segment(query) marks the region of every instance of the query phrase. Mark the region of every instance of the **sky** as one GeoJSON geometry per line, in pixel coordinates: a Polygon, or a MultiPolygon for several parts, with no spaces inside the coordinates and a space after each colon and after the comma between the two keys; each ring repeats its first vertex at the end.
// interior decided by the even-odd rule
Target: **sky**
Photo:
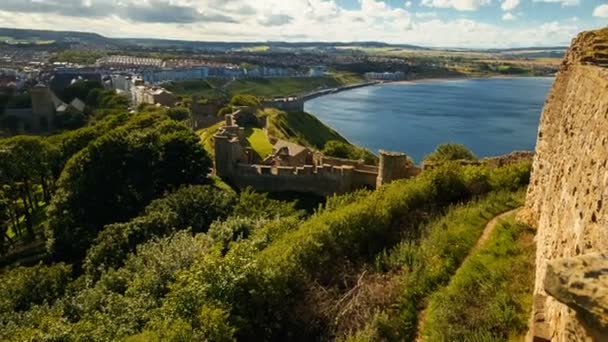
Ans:
{"type": "Polygon", "coordinates": [[[579,31],[608,26],[608,0],[0,0],[0,27],[82,31],[99,33],[111,37],[160,38],[188,40],[229,41],[374,41],[435,47],[494,48],[537,46],[566,46],[579,31]]]}

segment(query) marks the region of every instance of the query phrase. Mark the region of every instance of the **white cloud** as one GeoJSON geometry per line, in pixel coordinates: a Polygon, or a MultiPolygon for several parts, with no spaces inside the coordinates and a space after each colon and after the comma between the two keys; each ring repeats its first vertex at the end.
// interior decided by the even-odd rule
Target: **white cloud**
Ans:
{"type": "Polygon", "coordinates": [[[511,21],[516,19],[516,18],[512,13],[506,12],[508,13],[503,14],[502,19],[506,21],[511,21]]]}
{"type": "Polygon", "coordinates": [[[491,0],[422,0],[421,5],[429,7],[444,8],[453,8],[460,11],[473,11],[477,10],[481,6],[489,5],[491,2],[491,0]]]}
{"type": "Polygon", "coordinates": [[[408,8],[409,8],[413,5],[412,1],[406,1],[405,3],[405,7],[408,8]]]}
{"type": "Polygon", "coordinates": [[[428,18],[433,18],[437,17],[437,13],[435,12],[417,12],[413,15],[417,18],[423,18],[421,19],[428,18]]]}
{"type": "Polygon", "coordinates": [[[520,0],[504,0],[501,5],[502,10],[505,11],[511,11],[520,5],[520,0]]]}
{"type": "Polygon", "coordinates": [[[554,3],[560,4],[563,6],[561,7],[572,6],[577,6],[580,4],[580,0],[532,0],[535,2],[554,3]]]}
{"type": "MultiPolygon", "coordinates": [[[[288,41],[380,41],[392,43],[404,43],[428,46],[471,47],[507,47],[541,45],[567,45],[578,31],[590,28],[582,21],[577,23],[567,20],[539,25],[532,22],[523,22],[515,27],[507,27],[501,23],[486,23],[465,19],[439,19],[434,11],[411,13],[404,6],[394,7],[381,0],[360,0],[360,7],[353,9],[342,8],[335,0],[171,0],[172,6],[195,7],[203,18],[223,15],[235,21],[198,21],[177,23],[155,21],[137,22],[128,17],[115,14],[102,17],[79,16],[59,13],[30,10],[26,12],[7,9],[5,0],[0,0],[0,22],[5,27],[85,31],[95,32],[113,37],[145,37],[190,40],[245,41],[283,40],[288,41]]],[[[488,4],[492,0],[431,0],[440,5],[462,8],[473,8],[488,4]]],[[[167,0],[91,0],[86,4],[94,6],[102,1],[107,4],[140,4],[167,0]]],[[[11,0],[15,5],[23,0],[11,0]]],[[[82,0],[68,0],[76,3],[82,0]]]]}
{"type": "Polygon", "coordinates": [[[604,18],[608,18],[608,4],[603,4],[605,5],[601,5],[595,8],[593,14],[594,17],[604,18]]]}

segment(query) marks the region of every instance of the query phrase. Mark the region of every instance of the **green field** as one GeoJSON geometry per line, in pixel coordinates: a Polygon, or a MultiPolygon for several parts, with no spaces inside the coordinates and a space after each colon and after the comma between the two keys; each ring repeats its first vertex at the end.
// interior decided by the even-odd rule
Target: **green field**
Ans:
{"type": "Polygon", "coordinates": [[[260,159],[264,159],[272,153],[273,147],[268,138],[266,134],[261,128],[248,127],[244,130],[247,137],[247,141],[251,147],[260,158],[260,159]]]}
{"type": "Polygon", "coordinates": [[[339,73],[332,76],[310,78],[312,77],[268,78],[251,78],[231,80],[213,78],[205,80],[191,80],[175,82],[166,85],[167,89],[181,96],[189,97],[196,95],[206,98],[214,99],[219,98],[229,98],[235,95],[243,94],[252,95],[259,97],[276,97],[306,94],[317,90],[336,87],[363,82],[363,78],[359,75],[350,73],[339,73]]]}

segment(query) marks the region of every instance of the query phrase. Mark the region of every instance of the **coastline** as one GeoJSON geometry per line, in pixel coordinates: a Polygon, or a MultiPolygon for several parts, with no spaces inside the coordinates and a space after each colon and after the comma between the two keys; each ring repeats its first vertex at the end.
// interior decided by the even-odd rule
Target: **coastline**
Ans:
{"type": "Polygon", "coordinates": [[[343,86],[342,87],[325,89],[303,95],[304,102],[306,102],[321,97],[338,93],[345,91],[372,86],[378,86],[394,84],[410,84],[423,83],[437,81],[439,82],[444,81],[471,80],[478,79],[503,79],[526,78],[555,78],[557,75],[496,75],[482,76],[484,75],[476,76],[457,76],[425,77],[398,81],[377,81],[361,83],[343,86]]]}

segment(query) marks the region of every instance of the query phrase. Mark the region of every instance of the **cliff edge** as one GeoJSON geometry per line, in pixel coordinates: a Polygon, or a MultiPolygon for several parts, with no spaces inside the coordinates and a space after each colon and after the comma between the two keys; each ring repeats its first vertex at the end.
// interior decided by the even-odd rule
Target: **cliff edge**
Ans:
{"type": "Polygon", "coordinates": [[[606,340],[608,335],[605,324],[608,316],[608,298],[604,287],[608,285],[608,259],[599,252],[608,252],[608,28],[596,31],[583,32],[573,41],[547,100],[541,119],[531,181],[526,200],[525,219],[529,224],[537,228],[537,244],[535,298],[529,340],[540,341],[573,341],[606,340]],[[563,265],[584,265],[578,268],[563,265]]]}

